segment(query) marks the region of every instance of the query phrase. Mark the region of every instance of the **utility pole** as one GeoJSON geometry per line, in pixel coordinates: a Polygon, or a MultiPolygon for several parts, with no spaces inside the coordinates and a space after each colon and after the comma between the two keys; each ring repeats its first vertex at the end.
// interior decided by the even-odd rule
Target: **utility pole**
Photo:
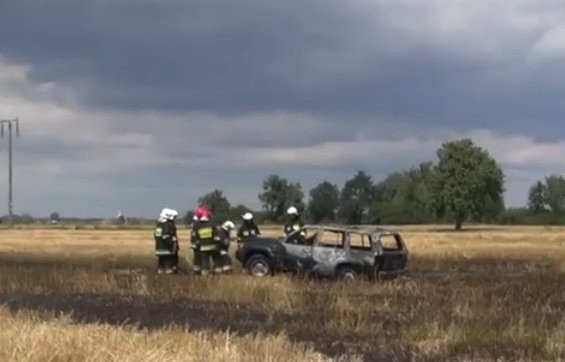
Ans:
{"type": "Polygon", "coordinates": [[[8,150],[9,160],[9,171],[8,175],[9,179],[9,199],[8,204],[9,220],[9,224],[12,225],[13,223],[13,127],[15,124],[15,133],[16,137],[19,137],[19,119],[16,119],[10,120],[0,120],[1,138],[4,138],[5,133],[4,130],[4,126],[7,126],[8,132],[9,152],[8,150]]]}

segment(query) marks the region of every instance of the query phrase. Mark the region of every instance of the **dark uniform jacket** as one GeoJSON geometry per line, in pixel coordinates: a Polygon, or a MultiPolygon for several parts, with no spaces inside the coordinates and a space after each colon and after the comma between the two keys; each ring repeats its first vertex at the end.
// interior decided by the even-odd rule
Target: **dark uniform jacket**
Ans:
{"type": "Polygon", "coordinates": [[[217,250],[220,242],[220,239],[217,228],[212,224],[208,222],[199,222],[194,229],[194,242],[198,247],[202,251],[212,251],[217,250]]]}
{"type": "Polygon", "coordinates": [[[285,224],[284,229],[284,234],[285,236],[289,236],[290,234],[294,233],[288,240],[290,242],[298,242],[303,241],[306,236],[305,232],[303,230],[299,233],[295,233],[297,231],[301,229],[304,225],[304,223],[299,219],[292,221],[285,224]]]}
{"type": "Polygon", "coordinates": [[[220,246],[224,248],[225,248],[229,247],[230,243],[230,231],[223,228],[219,228],[218,234],[220,241],[220,246]]]}
{"type": "Polygon", "coordinates": [[[192,225],[190,229],[190,239],[191,247],[194,249],[198,248],[197,247],[197,241],[196,232],[196,228],[199,222],[197,222],[195,221],[192,225]]]}
{"type": "Polygon", "coordinates": [[[240,239],[244,239],[252,237],[255,237],[261,234],[259,229],[255,223],[253,222],[249,222],[245,221],[240,227],[237,234],[239,240],[240,239]]]}
{"type": "Polygon", "coordinates": [[[178,246],[177,231],[175,223],[169,220],[164,222],[158,222],[156,226],[154,231],[155,247],[155,254],[160,255],[169,255],[178,253],[178,246]]]}

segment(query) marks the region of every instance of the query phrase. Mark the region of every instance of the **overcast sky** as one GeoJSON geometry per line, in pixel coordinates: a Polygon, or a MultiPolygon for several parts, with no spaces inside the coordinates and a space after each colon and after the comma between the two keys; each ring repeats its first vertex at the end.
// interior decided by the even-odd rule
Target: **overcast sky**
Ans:
{"type": "MultiPolygon", "coordinates": [[[[0,5],[0,118],[20,117],[22,137],[16,141],[15,212],[41,216],[57,210],[63,215],[113,217],[120,208],[125,214],[154,217],[164,205],[183,211],[193,207],[199,195],[218,187],[225,191],[231,202],[259,208],[258,196],[264,177],[273,172],[302,183],[306,191],[325,178],[340,185],[359,169],[365,169],[377,182],[391,172],[436,158],[435,151],[442,142],[468,136],[498,159],[507,174],[506,201],[509,206],[525,205],[528,186],[549,173],[565,173],[565,64],[565,3],[561,0],[427,0],[270,1],[104,0],[1,0],[0,5]]],[[[7,205],[7,171],[2,171],[0,205],[7,205]]],[[[7,170],[7,141],[0,142],[0,169],[7,170]]]]}

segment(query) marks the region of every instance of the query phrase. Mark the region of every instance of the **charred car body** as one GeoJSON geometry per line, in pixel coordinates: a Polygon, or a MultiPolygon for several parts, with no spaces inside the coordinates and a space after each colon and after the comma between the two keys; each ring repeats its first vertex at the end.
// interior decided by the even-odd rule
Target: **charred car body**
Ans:
{"type": "Polygon", "coordinates": [[[317,276],[350,280],[363,277],[377,278],[383,276],[397,276],[407,273],[409,254],[402,236],[398,232],[379,229],[318,225],[306,225],[301,229],[281,239],[262,237],[251,238],[239,243],[236,253],[236,258],[251,275],[259,277],[280,272],[287,272],[317,276]],[[306,237],[297,237],[302,231],[306,232],[306,237]]]}

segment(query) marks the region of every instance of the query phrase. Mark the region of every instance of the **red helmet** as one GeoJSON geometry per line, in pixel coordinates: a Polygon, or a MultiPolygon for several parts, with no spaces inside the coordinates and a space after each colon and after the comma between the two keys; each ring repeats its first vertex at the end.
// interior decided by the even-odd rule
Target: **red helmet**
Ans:
{"type": "Polygon", "coordinates": [[[195,210],[194,215],[194,219],[197,220],[198,220],[202,217],[204,208],[200,206],[195,210]]]}
{"type": "Polygon", "coordinates": [[[212,215],[211,211],[207,208],[202,206],[199,206],[196,210],[194,214],[195,219],[203,221],[208,221],[211,219],[212,215]]]}
{"type": "Polygon", "coordinates": [[[212,217],[212,213],[209,209],[204,207],[203,209],[202,207],[201,215],[199,218],[200,221],[210,221],[212,217]]]}

